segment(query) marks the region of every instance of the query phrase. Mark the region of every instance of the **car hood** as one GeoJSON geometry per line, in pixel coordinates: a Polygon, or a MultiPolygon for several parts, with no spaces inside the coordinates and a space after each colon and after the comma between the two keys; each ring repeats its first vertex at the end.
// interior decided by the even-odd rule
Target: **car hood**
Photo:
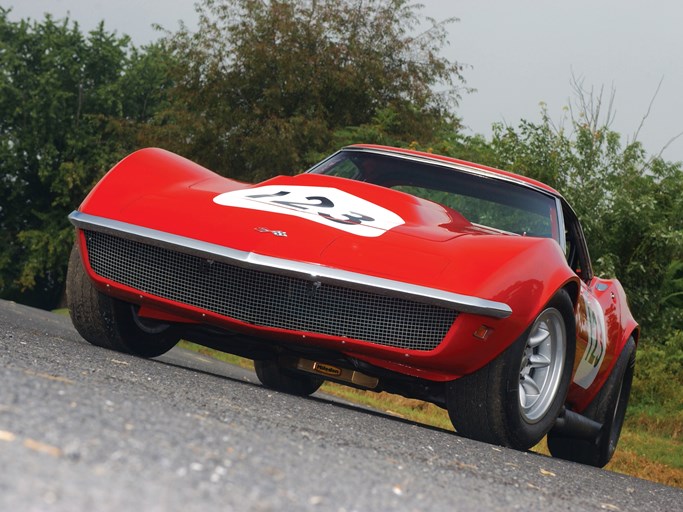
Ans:
{"type": "MultiPolygon", "coordinates": [[[[474,227],[460,213],[437,204],[402,192],[364,182],[316,174],[302,174],[295,176],[281,176],[236,190],[230,189],[213,198],[214,203],[231,208],[231,210],[218,209],[215,215],[249,217],[249,211],[265,211],[276,214],[272,221],[282,225],[290,225],[290,220],[294,217],[321,224],[333,229],[332,234],[341,231],[364,237],[380,237],[388,231],[433,241],[446,241],[474,227]]],[[[199,183],[193,186],[193,190],[221,191],[221,179],[199,183]]]]}
{"type": "MultiPolygon", "coordinates": [[[[81,206],[80,212],[237,250],[331,267],[439,288],[443,288],[442,275],[454,260],[473,261],[480,259],[481,245],[471,241],[483,238],[507,239],[522,238],[502,234],[473,225],[457,212],[434,203],[394,190],[362,182],[324,175],[304,174],[292,177],[282,176],[254,185],[229,180],[167,152],[145,150],[131,155],[111,171],[91,193],[81,206]]],[[[486,250],[501,245],[492,243],[486,250]]]]}

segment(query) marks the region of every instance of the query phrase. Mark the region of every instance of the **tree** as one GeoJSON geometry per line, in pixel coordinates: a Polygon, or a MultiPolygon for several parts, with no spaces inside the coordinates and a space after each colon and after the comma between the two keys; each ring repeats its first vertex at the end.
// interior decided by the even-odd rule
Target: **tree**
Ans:
{"type": "Polygon", "coordinates": [[[106,32],[102,23],[86,37],[68,19],[57,22],[48,16],[41,22],[11,22],[7,17],[8,10],[0,9],[0,147],[0,296],[44,307],[54,307],[62,293],[64,273],[74,233],[66,217],[76,207],[99,178],[119,159],[136,147],[140,129],[161,105],[168,80],[163,72],[164,60],[158,56],[162,50],[153,46],[141,53],[130,46],[129,38],[106,32]]]}
{"type": "Polygon", "coordinates": [[[522,120],[518,127],[495,126],[487,163],[541,180],[556,188],[568,199],[582,221],[596,273],[609,277],[618,277],[626,289],[635,318],[649,331],[666,332],[673,328],[683,329],[683,312],[680,308],[683,289],[683,175],[681,163],[666,162],[659,156],[649,157],[637,139],[623,144],[620,135],[610,129],[612,114],[611,101],[605,109],[602,92],[585,91],[575,80],[575,105],[559,125],[552,122],[546,110],[542,107],[540,124],[522,120]]]}
{"type": "MultiPolygon", "coordinates": [[[[453,110],[463,86],[462,66],[438,55],[446,40],[445,25],[454,20],[439,23],[421,18],[419,8],[401,0],[204,0],[199,7],[200,25],[196,34],[183,29],[168,36],[165,42],[176,58],[174,105],[158,118],[157,140],[161,144],[226,175],[251,180],[302,170],[362,126],[378,125],[391,140],[407,144],[416,139],[427,142],[446,123],[456,121],[453,110]],[[393,117],[395,122],[389,125],[376,121],[393,117]],[[427,29],[416,33],[427,22],[427,29]]],[[[353,140],[367,142],[367,129],[361,138],[353,140]]]]}

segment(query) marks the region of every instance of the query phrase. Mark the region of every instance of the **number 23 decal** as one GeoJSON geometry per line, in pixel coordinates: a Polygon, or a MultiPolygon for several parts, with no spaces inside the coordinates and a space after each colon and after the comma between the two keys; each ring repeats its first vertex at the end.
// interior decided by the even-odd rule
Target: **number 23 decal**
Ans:
{"type": "Polygon", "coordinates": [[[361,198],[335,188],[325,187],[278,185],[270,185],[260,187],[229,192],[221,194],[212,200],[221,205],[258,210],[294,216],[302,218],[361,236],[376,237],[391,229],[404,223],[403,219],[393,212],[361,198]]]}
{"type": "MultiPolygon", "coordinates": [[[[304,199],[311,202],[304,203],[300,202],[276,200],[272,200],[271,203],[296,208],[304,211],[309,210],[314,210],[321,216],[329,220],[345,224],[357,224],[373,222],[374,218],[354,212],[341,214],[346,218],[341,219],[336,218],[323,210],[326,209],[334,208],[335,204],[328,198],[323,196],[309,196],[304,199]]],[[[245,196],[250,199],[257,199],[289,196],[291,192],[282,190],[274,194],[259,194],[245,196]]]]}
{"type": "Polygon", "coordinates": [[[587,345],[576,371],[573,381],[586,390],[593,383],[599,371],[601,365],[605,357],[607,338],[605,317],[602,308],[596,298],[585,292],[580,295],[579,311],[585,311],[585,322],[579,326],[581,331],[585,331],[587,345]]]}

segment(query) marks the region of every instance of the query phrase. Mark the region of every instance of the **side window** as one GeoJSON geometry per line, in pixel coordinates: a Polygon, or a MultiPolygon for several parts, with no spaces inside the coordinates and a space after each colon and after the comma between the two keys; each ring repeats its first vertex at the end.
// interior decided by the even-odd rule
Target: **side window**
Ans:
{"type": "Polygon", "coordinates": [[[566,231],[566,254],[567,262],[570,267],[577,275],[581,276],[581,271],[580,264],[577,252],[577,245],[571,229],[569,226],[566,231]]]}

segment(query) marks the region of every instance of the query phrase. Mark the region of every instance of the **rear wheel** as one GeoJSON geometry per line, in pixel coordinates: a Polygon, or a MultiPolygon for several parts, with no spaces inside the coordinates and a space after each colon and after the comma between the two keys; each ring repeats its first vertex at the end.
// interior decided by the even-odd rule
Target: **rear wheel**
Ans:
{"type": "Polygon", "coordinates": [[[538,443],[552,427],[565,400],[571,376],[575,349],[575,324],[572,301],[566,291],[561,290],[551,300],[521,337],[497,358],[478,371],[449,383],[447,390],[447,406],[450,418],[458,433],[470,438],[522,450],[528,449],[538,443]]]}
{"type": "Polygon", "coordinates": [[[603,425],[597,438],[589,440],[573,438],[556,434],[551,431],[548,435],[548,448],[552,455],[556,457],[598,467],[604,467],[611,459],[616,448],[624,421],[629,398],[635,365],[635,358],[636,348],[634,339],[630,338],[623,349],[611,374],[594,400],[582,414],[603,425]]]}
{"type": "Polygon", "coordinates": [[[312,394],[318,390],[325,380],[312,375],[297,373],[280,366],[276,359],[254,361],[255,372],[260,382],[265,386],[272,389],[299,396],[307,396],[312,394]]]}
{"type": "Polygon", "coordinates": [[[173,326],[140,318],[137,313],[138,307],[103,294],[94,287],[85,271],[77,245],[74,245],[70,257],[66,282],[67,302],[73,325],[82,337],[93,345],[145,357],[155,357],[163,354],[175,346],[179,340],[179,334],[173,326]]]}

